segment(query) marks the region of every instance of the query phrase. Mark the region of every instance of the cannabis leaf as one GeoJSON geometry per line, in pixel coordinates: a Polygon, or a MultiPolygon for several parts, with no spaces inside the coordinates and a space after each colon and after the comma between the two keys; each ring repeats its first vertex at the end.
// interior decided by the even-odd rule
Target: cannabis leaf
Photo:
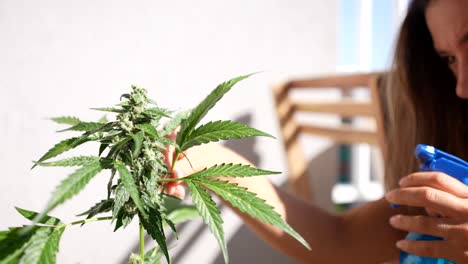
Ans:
{"type": "Polygon", "coordinates": [[[142,131],[139,132],[135,134],[132,134],[131,136],[134,142],[134,148],[132,153],[134,157],[140,156],[139,155],[141,151],[142,145],[144,138],[144,132],[142,131]]]}
{"type": "Polygon", "coordinates": [[[74,157],[62,160],[51,162],[47,162],[35,163],[38,165],[47,167],[50,166],[57,166],[64,167],[75,166],[79,166],[86,165],[91,163],[95,163],[99,161],[99,158],[94,156],[80,156],[78,157],[74,157]]]}
{"type": "Polygon", "coordinates": [[[60,117],[55,117],[50,119],[59,124],[74,125],[75,125],[81,122],[81,120],[79,118],[70,116],[64,116],[60,117]]]}
{"type": "Polygon", "coordinates": [[[177,113],[164,127],[160,133],[161,136],[165,136],[173,131],[189,116],[189,112],[187,111],[184,111],[177,113]]]}
{"type": "Polygon", "coordinates": [[[195,129],[187,138],[185,142],[181,147],[182,151],[194,146],[211,142],[215,142],[220,140],[235,139],[239,139],[245,137],[259,136],[263,136],[275,138],[269,134],[250,127],[246,125],[239,123],[231,121],[216,121],[214,122],[210,122],[195,129]]]}
{"type": "Polygon", "coordinates": [[[278,174],[281,172],[277,172],[259,169],[249,166],[251,165],[233,164],[222,164],[218,165],[213,166],[194,173],[186,177],[179,179],[182,180],[191,180],[195,179],[199,180],[203,178],[210,178],[219,176],[228,177],[248,177],[262,175],[267,175],[278,174]]]}
{"type": "Polygon", "coordinates": [[[141,200],[137,185],[136,186],[135,180],[131,174],[123,163],[119,161],[118,160],[115,164],[117,171],[119,172],[120,178],[122,181],[123,185],[135,204],[138,208],[140,213],[146,218],[148,217],[147,213],[144,208],[141,200]]]}
{"type": "Polygon", "coordinates": [[[206,223],[218,242],[222,250],[225,262],[228,263],[228,255],[226,243],[224,237],[224,232],[222,227],[223,221],[220,215],[220,212],[215,203],[211,197],[205,189],[196,182],[189,180],[186,183],[190,191],[193,203],[194,203],[205,223],[206,223]]]}
{"type": "Polygon", "coordinates": [[[144,124],[138,124],[136,127],[152,138],[159,138],[158,133],[156,129],[153,125],[146,123],[144,124]]]}
{"type": "Polygon", "coordinates": [[[192,132],[195,127],[208,112],[234,85],[240,81],[245,79],[251,76],[252,74],[240,76],[227,81],[219,85],[192,111],[189,117],[184,121],[180,131],[177,136],[177,143],[179,146],[183,146],[192,132]]]}
{"type": "Polygon", "coordinates": [[[71,127],[59,131],[57,132],[72,131],[83,131],[87,132],[96,130],[102,127],[103,125],[103,123],[99,122],[79,122],[71,127]]]}
{"type": "Polygon", "coordinates": [[[200,215],[196,207],[189,205],[180,205],[175,209],[170,212],[167,216],[168,219],[175,224],[179,224],[193,219],[199,217],[200,215]]]}
{"type": "Polygon", "coordinates": [[[143,114],[154,118],[154,117],[158,118],[163,117],[169,117],[170,111],[160,108],[149,108],[144,111],[143,110],[143,114]]]}
{"type": "Polygon", "coordinates": [[[44,212],[45,215],[51,210],[68,199],[72,197],[82,190],[91,179],[100,172],[103,168],[100,162],[95,161],[86,164],[63,180],[59,186],[55,190],[52,195],[44,212]]]}
{"type": "Polygon", "coordinates": [[[160,251],[159,251],[157,247],[155,247],[149,251],[145,254],[145,260],[144,264],[160,264],[161,262],[161,260],[160,260],[162,256],[160,251]]]}
{"type": "MultiPolygon", "coordinates": [[[[31,238],[31,243],[27,247],[24,252],[24,256],[20,259],[19,264],[37,263],[45,263],[43,264],[55,263],[56,255],[59,245],[59,241],[66,227],[62,226],[57,228],[53,228],[49,227],[39,228],[31,238]]],[[[61,222],[56,222],[53,224],[58,224],[61,222]]]]}
{"type": "Polygon", "coordinates": [[[257,197],[254,193],[247,191],[247,188],[240,187],[236,184],[225,181],[202,179],[204,180],[197,179],[193,180],[203,185],[217,194],[232,205],[240,210],[240,211],[248,214],[255,218],[278,227],[285,231],[301,243],[310,250],[310,247],[306,241],[283,220],[279,214],[275,212],[273,207],[265,203],[265,201],[257,197]]]}
{"type": "Polygon", "coordinates": [[[144,217],[140,218],[141,223],[149,235],[154,239],[155,239],[165,256],[168,263],[169,264],[171,263],[171,260],[168,251],[165,234],[164,235],[163,220],[159,212],[152,208],[150,211],[148,219],[144,217]]]}
{"type": "MultiPolygon", "coordinates": [[[[0,231],[0,263],[38,263],[43,264],[56,263],[56,254],[58,251],[60,238],[66,226],[57,218],[45,215],[39,223],[41,226],[21,227],[11,228],[7,231],[0,231]]],[[[39,214],[35,212],[19,208],[15,209],[27,219],[31,220],[35,219],[39,214]]]]}
{"type": "Polygon", "coordinates": [[[114,203],[114,199],[105,199],[107,200],[102,200],[96,204],[86,211],[82,213],[77,215],[78,216],[88,215],[87,218],[88,219],[98,214],[111,211],[113,207],[114,203]]]}
{"type": "Polygon", "coordinates": [[[88,136],[80,136],[82,137],[77,137],[66,139],[60,142],[55,145],[42,156],[36,163],[33,167],[34,168],[37,164],[54,157],[59,155],[80,145],[88,141],[88,136]]]}
{"type": "Polygon", "coordinates": [[[118,113],[122,113],[126,111],[124,109],[120,109],[111,107],[104,107],[102,108],[91,108],[92,110],[108,112],[118,113]]]}
{"type": "Polygon", "coordinates": [[[120,211],[120,210],[124,205],[130,198],[130,194],[128,193],[123,185],[118,185],[115,190],[115,195],[114,202],[112,210],[113,211],[112,216],[113,214],[113,219],[114,221],[117,217],[120,211]]]}
{"type": "Polygon", "coordinates": [[[31,238],[36,230],[34,230],[38,228],[31,229],[28,233],[23,232],[24,228],[18,227],[10,227],[9,230],[4,231],[0,231],[0,264],[13,263],[18,263],[19,259],[30,242],[31,238]]]}

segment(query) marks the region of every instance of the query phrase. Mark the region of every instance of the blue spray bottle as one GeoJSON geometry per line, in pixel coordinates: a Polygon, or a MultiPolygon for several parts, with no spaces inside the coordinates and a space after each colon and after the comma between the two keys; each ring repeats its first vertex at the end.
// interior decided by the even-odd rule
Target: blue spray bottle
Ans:
{"type": "MultiPolygon", "coordinates": [[[[468,185],[468,162],[428,145],[420,144],[416,146],[414,154],[421,161],[420,171],[435,171],[442,172],[455,178],[468,185]]],[[[423,257],[413,255],[403,251],[400,251],[400,263],[403,264],[456,264],[453,262],[448,260],[423,257]]],[[[405,239],[412,240],[442,240],[442,238],[429,235],[410,232],[405,239]]]]}

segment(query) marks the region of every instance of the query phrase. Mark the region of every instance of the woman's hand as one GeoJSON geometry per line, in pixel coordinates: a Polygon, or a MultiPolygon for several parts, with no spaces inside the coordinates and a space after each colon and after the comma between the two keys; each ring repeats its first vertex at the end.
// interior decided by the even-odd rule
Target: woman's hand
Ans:
{"type": "Polygon", "coordinates": [[[444,238],[444,241],[418,241],[402,240],[397,242],[397,247],[409,253],[421,256],[436,258],[442,258],[461,263],[468,263],[468,187],[459,181],[443,173],[437,172],[419,172],[408,175],[400,180],[400,188],[392,191],[386,194],[386,198],[390,203],[425,208],[429,215],[425,216],[416,216],[396,215],[390,218],[390,223],[393,227],[410,232],[414,232],[431,235],[444,238]]]}
{"type": "MultiPolygon", "coordinates": [[[[183,158],[183,155],[179,155],[179,157],[175,157],[175,148],[171,145],[167,145],[167,149],[164,153],[166,165],[167,165],[169,169],[173,168],[173,171],[170,174],[170,178],[180,178],[184,176],[181,170],[179,170],[177,166],[173,167],[173,163],[175,159],[179,160],[183,158]]],[[[167,194],[175,196],[181,199],[184,199],[186,192],[185,188],[182,184],[182,181],[178,181],[174,182],[168,182],[165,187],[165,191],[167,194]]],[[[169,139],[175,142],[178,129],[167,135],[169,139]]]]}

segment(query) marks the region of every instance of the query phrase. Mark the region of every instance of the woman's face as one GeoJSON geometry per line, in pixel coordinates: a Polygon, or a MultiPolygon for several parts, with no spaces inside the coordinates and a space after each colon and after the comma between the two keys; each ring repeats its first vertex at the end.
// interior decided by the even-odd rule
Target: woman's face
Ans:
{"type": "Polygon", "coordinates": [[[431,0],[427,8],[425,14],[428,27],[433,39],[434,45],[437,52],[446,62],[454,74],[457,80],[456,93],[460,98],[468,99],[468,0],[431,0]]]}

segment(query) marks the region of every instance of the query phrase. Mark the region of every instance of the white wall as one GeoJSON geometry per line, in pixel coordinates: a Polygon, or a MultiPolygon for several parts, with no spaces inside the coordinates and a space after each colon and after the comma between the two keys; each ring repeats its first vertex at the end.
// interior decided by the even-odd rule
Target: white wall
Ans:
{"type": "MultiPolygon", "coordinates": [[[[192,107],[220,82],[238,75],[259,71],[264,71],[237,86],[209,115],[206,119],[234,119],[246,113],[252,114],[252,126],[279,136],[270,97],[270,85],[286,76],[297,75],[319,75],[336,70],[336,1],[296,0],[217,1],[213,0],[185,1],[92,1],[88,0],[76,1],[50,0],[39,1],[1,0],[0,5],[0,98],[1,146],[0,159],[2,181],[0,195],[0,229],[24,223],[15,211],[14,206],[35,210],[42,210],[50,193],[69,170],[40,168],[30,171],[31,164],[51,146],[68,135],[53,133],[60,128],[44,118],[62,115],[77,115],[85,119],[97,119],[102,115],[87,109],[91,107],[110,106],[118,101],[120,95],[128,90],[131,84],[147,87],[151,96],[162,106],[175,109],[192,107]]],[[[137,243],[137,225],[132,225],[127,230],[113,233],[107,223],[92,223],[82,228],[74,227],[64,233],[57,263],[121,263],[137,243]]],[[[73,216],[104,197],[107,174],[95,178],[78,196],[52,213],[66,221],[75,220],[73,216]]],[[[196,245],[176,263],[213,263],[219,253],[214,238],[204,231],[199,236],[196,245]]],[[[280,140],[257,139],[255,149],[259,155],[261,168],[285,171],[280,140]]],[[[223,214],[227,217],[225,227],[228,238],[234,236],[241,223],[230,211],[223,210],[223,214]]],[[[256,263],[274,263],[267,259],[277,253],[269,253],[256,263]]],[[[188,226],[178,235],[182,238],[196,228],[188,226]]],[[[320,149],[325,145],[317,141],[311,148],[320,149]]],[[[173,246],[174,253],[183,246],[182,241],[173,246]]],[[[241,250],[230,255],[243,255],[241,250]]],[[[273,181],[280,183],[282,175],[273,181]]],[[[85,147],[84,151],[96,151],[85,147]]]]}

